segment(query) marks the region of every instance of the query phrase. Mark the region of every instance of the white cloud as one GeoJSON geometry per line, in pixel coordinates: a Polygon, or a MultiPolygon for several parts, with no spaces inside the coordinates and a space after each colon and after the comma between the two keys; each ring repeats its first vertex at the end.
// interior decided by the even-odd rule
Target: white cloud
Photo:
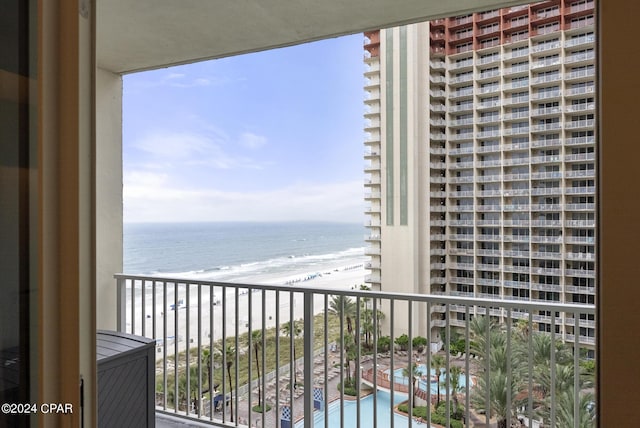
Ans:
{"type": "MultiPolygon", "coordinates": [[[[148,135],[134,142],[134,147],[147,153],[148,158],[152,160],[151,164],[162,164],[167,168],[180,166],[193,167],[204,167],[218,169],[232,169],[236,168],[261,169],[263,164],[247,156],[229,153],[225,148],[231,149],[227,136],[222,132],[211,129],[202,134],[191,132],[157,132],[148,135]]],[[[254,148],[266,143],[266,138],[254,134],[246,133],[241,137],[242,145],[248,145],[254,148]]]]}
{"type": "Polygon", "coordinates": [[[252,149],[257,149],[262,147],[267,144],[267,137],[259,135],[249,132],[245,132],[240,135],[239,141],[242,146],[252,149]]]}
{"type": "Polygon", "coordinates": [[[208,152],[217,146],[211,139],[199,134],[184,132],[159,132],[150,134],[134,143],[135,147],[150,154],[155,158],[162,157],[173,159],[183,159],[187,158],[208,152]]]}
{"type": "Polygon", "coordinates": [[[358,222],[363,220],[363,189],[361,180],[327,184],[294,184],[287,187],[265,192],[230,192],[217,189],[181,189],[164,185],[163,177],[143,176],[144,180],[138,181],[126,180],[124,190],[124,217],[126,222],[218,221],[282,221],[305,220],[342,221],[358,222]]]}

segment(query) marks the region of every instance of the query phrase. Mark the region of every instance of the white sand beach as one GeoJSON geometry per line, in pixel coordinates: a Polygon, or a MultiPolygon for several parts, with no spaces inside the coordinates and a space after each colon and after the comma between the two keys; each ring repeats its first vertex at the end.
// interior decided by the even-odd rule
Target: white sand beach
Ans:
{"type": "MultiPolygon", "coordinates": [[[[201,305],[198,304],[198,283],[189,286],[189,293],[185,284],[179,284],[177,299],[172,285],[168,285],[166,307],[164,307],[162,282],[156,282],[156,299],[155,314],[153,310],[153,290],[148,282],[145,291],[145,308],[144,333],[142,327],[142,302],[140,284],[136,291],[136,318],[134,322],[135,334],[156,338],[159,346],[158,358],[163,356],[162,345],[167,344],[166,352],[169,356],[175,352],[175,337],[178,336],[178,353],[187,347],[194,348],[198,346],[198,337],[204,347],[222,338],[239,335],[247,331],[250,322],[253,330],[263,328],[263,305],[264,309],[264,328],[275,327],[278,310],[280,326],[290,320],[292,302],[291,293],[284,291],[265,291],[263,304],[263,290],[255,290],[250,294],[247,289],[237,289],[237,305],[239,309],[236,316],[236,287],[226,287],[226,299],[223,298],[223,287],[213,287],[213,302],[209,285],[200,287],[201,305]],[[166,313],[166,334],[164,333],[165,311],[166,313]],[[178,301],[177,310],[171,307],[178,301]],[[189,317],[188,329],[186,322],[189,317]],[[153,327],[155,318],[155,332],[153,327]]],[[[327,289],[357,289],[364,281],[365,270],[362,262],[336,265],[335,259],[332,265],[318,266],[317,272],[296,272],[283,277],[275,277],[271,275],[253,276],[244,280],[233,280],[237,283],[262,284],[286,284],[297,289],[308,287],[327,289]]],[[[301,319],[303,315],[303,293],[293,292],[293,319],[301,319]]],[[[323,296],[314,296],[314,313],[322,313],[325,309],[323,296]]],[[[131,323],[130,305],[128,303],[127,332],[131,323]]]]}

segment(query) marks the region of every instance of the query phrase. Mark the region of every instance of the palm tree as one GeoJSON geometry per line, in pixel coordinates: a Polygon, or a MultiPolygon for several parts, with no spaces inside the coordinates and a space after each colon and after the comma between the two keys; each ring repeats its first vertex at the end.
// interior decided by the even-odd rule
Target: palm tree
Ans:
{"type": "Polygon", "coordinates": [[[482,409],[490,416],[495,416],[497,420],[497,428],[507,428],[512,417],[514,408],[518,405],[517,395],[519,390],[519,383],[514,376],[507,376],[507,373],[500,370],[492,371],[487,383],[486,377],[482,376],[478,378],[477,384],[474,388],[471,398],[473,404],[476,409],[482,409]],[[511,398],[511,408],[507,406],[509,395],[511,398]],[[486,399],[488,393],[489,395],[489,408],[487,408],[486,399]]]}
{"type": "Polygon", "coordinates": [[[212,383],[212,371],[211,373],[212,358],[210,348],[202,348],[201,359],[202,357],[202,362],[206,367],[207,390],[203,390],[203,393],[209,391],[213,394],[212,383]]]}
{"type": "Polygon", "coordinates": [[[282,332],[287,336],[293,339],[294,373],[294,388],[297,384],[297,370],[296,363],[297,357],[296,353],[295,340],[302,335],[303,329],[299,322],[294,320],[287,323],[282,326],[282,332]]]}
{"type": "Polygon", "coordinates": [[[365,345],[367,348],[371,348],[371,340],[374,331],[381,331],[381,324],[385,317],[385,314],[380,310],[376,310],[375,314],[377,323],[374,326],[374,311],[368,308],[361,311],[362,321],[362,329],[365,336],[365,345]]]}
{"type": "Polygon", "coordinates": [[[481,357],[484,357],[486,353],[487,340],[491,340],[495,338],[497,332],[499,332],[500,328],[496,321],[486,316],[477,316],[470,320],[469,327],[471,336],[470,347],[472,353],[481,357]],[[487,329],[489,332],[489,337],[487,337],[487,329]]]}
{"type": "Polygon", "coordinates": [[[262,394],[260,378],[261,377],[260,368],[259,351],[262,346],[262,330],[254,330],[251,335],[251,340],[254,351],[258,377],[258,406],[262,407],[262,394]]]}
{"type": "Polygon", "coordinates": [[[452,397],[454,404],[454,413],[456,417],[459,409],[459,404],[457,394],[463,390],[460,384],[460,379],[462,371],[461,367],[457,366],[452,366],[449,371],[447,375],[448,376],[449,382],[451,389],[452,397]]]}
{"type": "Polygon", "coordinates": [[[415,385],[417,380],[420,376],[421,372],[418,365],[410,362],[408,367],[403,368],[402,372],[403,376],[407,378],[409,382],[410,386],[409,390],[410,397],[414,407],[415,407],[415,400],[414,398],[416,386],[415,385]]]}
{"type": "MultiPolygon", "coordinates": [[[[350,367],[351,361],[355,361],[357,357],[356,346],[355,339],[350,335],[344,336],[343,347],[345,351],[344,353],[346,360],[346,383],[350,386],[352,383],[352,379],[350,367]]],[[[354,379],[357,375],[357,363],[354,368],[353,375],[354,379]]]]}
{"type": "Polygon", "coordinates": [[[441,370],[446,367],[445,360],[443,356],[438,354],[432,356],[431,362],[431,366],[435,372],[436,379],[437,383],[437,406],[440,402],[440,382],[441,370]]]}
{"type": "Polygon", "coordinates": [[[572,386],[558,396],[555,403],[557,409],[556,420],[556,426],[568,427],[591,428],[595,427],[595,396],[591,393],[580,393],[578,404],[574,399],[574,388],[572,386]],[[574,412],[576,404],[578,407],[578,422],[576,426],[576,422],[574,412]]]}
{"type": "MultiPolygon", "coordinates": [[[[233,387],[231,377],[231,368],[233,365],[233,361],[235,360],[236,352],[235,348],[231,345],[227,344],[226,346],[220,345],[224,347],[222,349],[218,348],[216,351],[222,359],[223,354],[226,361],[226,367],[228,376],[229,388],[230,398],[231,396],[230,405],[230,421],[233,422],[233,402],[232,395],[233,387]]],[[[226,402],[226,397],[223,397],[224,402],[226,402]]]]}
{"type": "Polygon", "coordinates": [[[337,315],[339,319],[345,319],[347,322],[347,330],[349,334],[353,334],[353,329],[352,320],[355,316],[357,307],[355,302],[348,296],[340,295],[336,295],[331,298],[329,305],[329,312],[337,315]]]}

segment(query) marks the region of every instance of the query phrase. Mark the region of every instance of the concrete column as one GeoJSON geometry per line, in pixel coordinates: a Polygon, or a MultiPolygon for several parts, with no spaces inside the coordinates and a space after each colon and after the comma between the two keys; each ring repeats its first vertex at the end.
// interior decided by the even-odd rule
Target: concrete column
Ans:
{"type": "Polygon", "coordinates": [[[96,324],[98,329],[116,330],[116,283],[113,275],[123,271],[123,233],[122,158],[122,76],[98,68],[96,75],[96,152],[95,195],[96,211],[95,215],[96,253],[96,295],[97,303],[96,324]]]}

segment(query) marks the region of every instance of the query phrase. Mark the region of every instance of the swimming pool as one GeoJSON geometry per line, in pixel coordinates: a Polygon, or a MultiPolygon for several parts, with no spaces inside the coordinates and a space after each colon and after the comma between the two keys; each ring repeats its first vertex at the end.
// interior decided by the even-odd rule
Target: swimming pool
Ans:
{"type": "MultiPolygon", "coordinates": [[[[435,370],[432,368],[429,375],[418,381],[419,388],[427,392],[427,381],[430,386],[430,394],[437,394],[437,382],[435,376],[435,370]]],[[[394,371],[394,377],[395,383],[398,383],[408,385],[409,379],[403,375],[404,368],[400,368],[395,370],[394,371]]],[[[445,369],[441,369],[440,373],[440,394],[446,394],[446,373],[445,369]]],[[[465,388],[467,384],[467,377],[464,373],[459,376],[459,382],[458,384],[459,388],[465,388]]],[[[428,372],[425,364],[421,364],[417,366],[418,371],[424,376],[428,372]]],[[[469,385],[473,386],[473,382],[469,385]]]]}
{"type": "MultiPolygon", "coordinates": [[[[391,414],[390,395],[388,392],[378,391],[377,396],[377,409],[376,418],[378,427],[387,427],[391,426],[391,416],[394,421],[394,426],[399,428],[408,426],[408,418],[395,413],[391,414]]],[[[370,395],[360,400],[360,426],[369,428],[374,426],[374,396],[370,395]]],[[[357,422],[357,402],[355,401],[344,401],[342,407],[344,415],[344,425],[348,427],[355,427],[357,422]]],[[[341,419],[341,410],[340,401],[337,400],[329,404],[328,413],[328,422],[327,427],[332,428],[340,427],[341,419]]],[[[316,411],[314,414],[314,426],[321,428],[325,427],[325,411],[316,411]]],[[[394,405],[407,400],[407,394],[394,393],[394,405]]],[[[303,420],[295,424],[295,428],[304,428],[303,420]]],[[[427,426],[422,424],[418,425],[414,421],[413,426],[427,426]]]]}

